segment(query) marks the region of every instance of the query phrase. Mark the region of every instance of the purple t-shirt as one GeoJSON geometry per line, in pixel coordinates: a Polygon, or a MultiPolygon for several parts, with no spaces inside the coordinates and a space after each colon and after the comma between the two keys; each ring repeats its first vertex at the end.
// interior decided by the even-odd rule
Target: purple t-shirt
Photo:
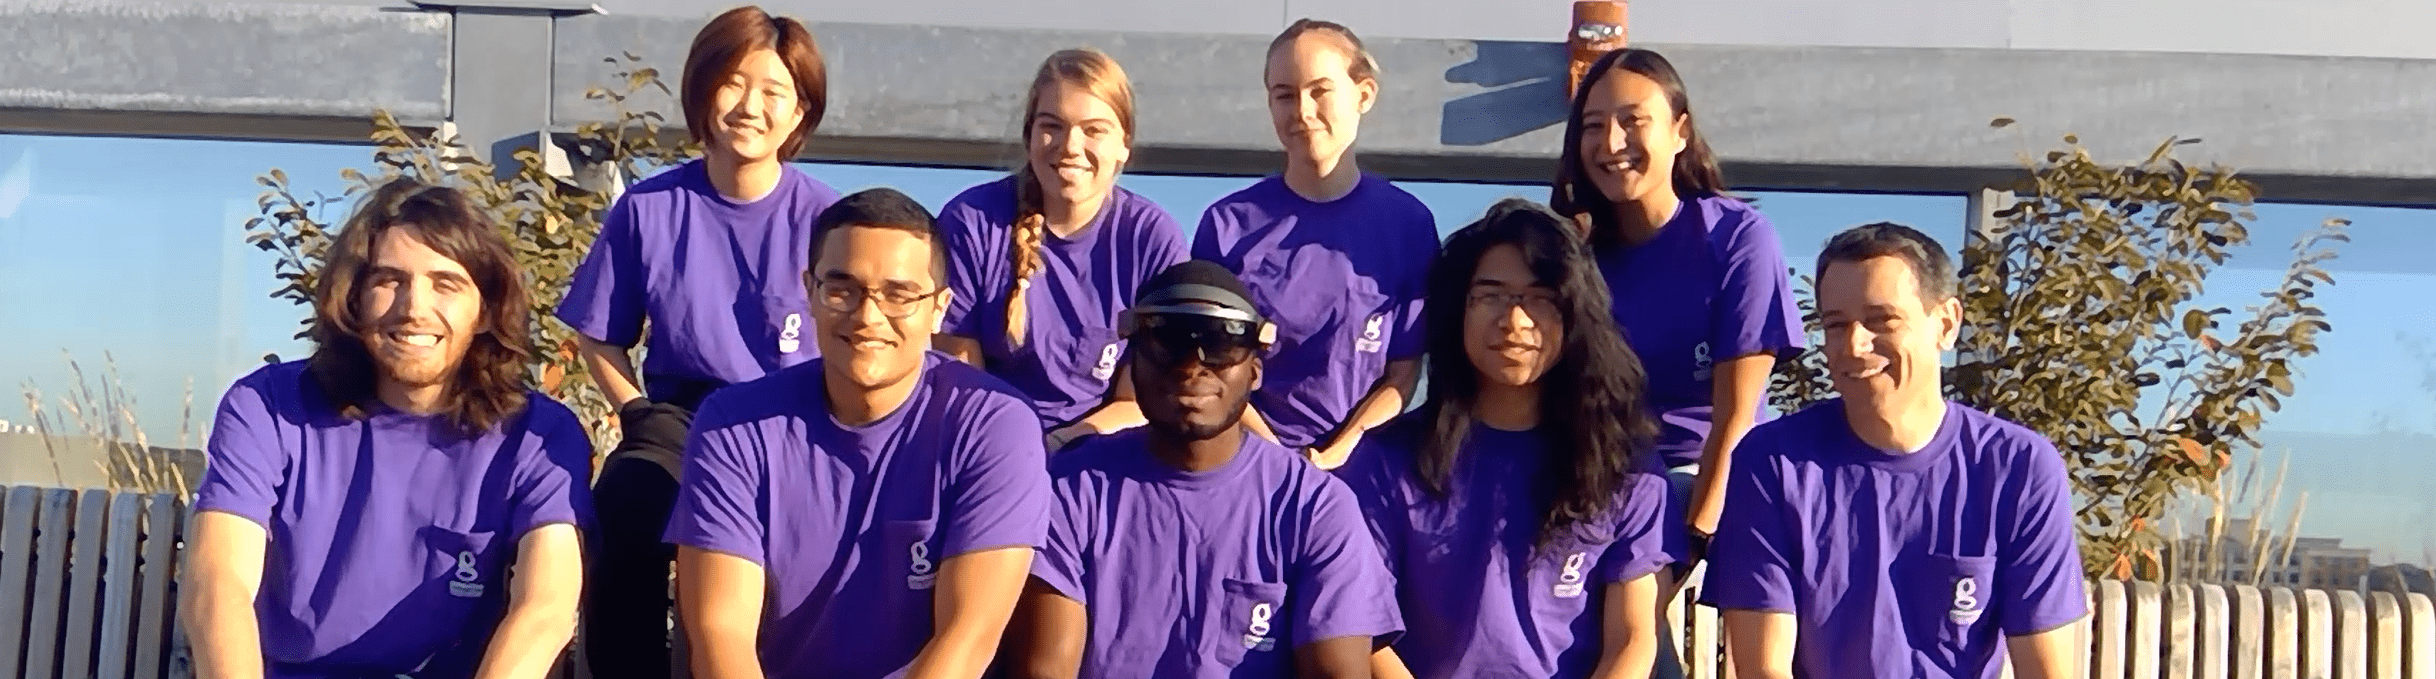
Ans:
{"type": "Polygon", "coordinates": [[[264,525],[269,540],[255,606],[268,676],[294,678],[407,673],[428,679],[473,676],[491,635],[506,611],[509,568],[522,535],[538,526],[589,521],[591,447],[581,424],[567,408],[539,393],[529,393],[527,408],[484,435],[467,439],[443,418],[405,414],[379,407],[364,420],[342,416],[307,371],[305,361],[265,366],[236,382],[222,399],[208,446],[208,463],[194,510],[226,512],[264,525]]]}
{"type": "Polygon", "coordinates": [[[1085,679],[1281,677],[1293,674],[1295,647],[1350,635],[1390,641],[1403,627],[1393,601],[1393,583],[1372,541],[1365,535],[1356,501],[1345,485],[1289,449],[1249,435],[1233,460],[1213,471],[1184,472],[1150,457],[1146,431],[1139,428],[1088,441],[1053,460],[1055,500],[1048,543],[1035,558],[1032,575],[1087,608],[1090,631],[1079,676],[1085,679]]]}
{"type": "Polygon", "coordinates": [[[1026,291],[1027,335],[1022,346],[1012,347],[1006,334],[1007,294],[1012,281],[1009,238],[1016,209],[1013,177],[967,189],[940,212],[939,225],[948,256],[948,285],[954,292],[944,322],[944,333],[978,340],[991,372],[1030,397],[1045,427],[1078,418],[1103,401],[1124,346],[1116,326],[1119,313],[1131,304],[1142,281],[1187,258],[1181,229],[1167,212],[1147,199],[1123,189],[1114,189],[1092,221],[1070,239],[1043,232],[1043,268],[1026,291]]]}
{"type": "Polygon", "coordinates": [[[819,359],[714,393],[695,416],[677,500],[666,534],[667,542],[741,557],[764,567],[768,584],[758,646],[762,667],[772,679],[897,677],[933,635],[933,591],[940,562],[958,555],[1004,547],[1038,547],[1043,537],[1050,496],[1040,430],[1027,402],[997,379],[935,351],[926,356],[916,389],[897,410],[866,426],[846,427],[830,416],[819,359]]]}
{"type": "Polygon", "coordinates": [[[1465,440],[1447,498],[1433,498],[1419,480],[1416,459],[1428,423],[1411,415],[1367,436],[1346,465],[1336,471],[1362,500],[1367,520],[1396,576],[1398,598],[1408,629],[1394,647],[1406,666],[1420,679],[1487,677],[1583,678],[1594,672],[1602,653],[1602,593],[1608,585],[1637,579],[1683,559],[1682,531],[1674,530],[1667,483],[1662,476],[1632,473],[1603,519],[1576,527],[1577,532],[1544,548],[1537,546],[1546,499],[1535,488],[1551,453],[1537,431],[1511,432],[1475,424],[1465,440]]]}
{"type": "Polygon", "coordinates": [[[1194,258],[1217,262],[1236,273],[1251,292],[1257,308],[1278,326],[1277,342],[1265,359],[1263,386],[1251,400],[1283,443],[1296,448],[1315,444],[1339,426],[1382,375],[1387,362],[1418,357],[1423,349],[1421,323],[1427,271],[1439,248],[1434,218],[1421,201],[1382,178],[1366,174],[1350,193],[1330,202],[1313,202],[1293,192],[1278,175],[1269,177],[1214,203],[1204,214],[1191,248],[1194,258]]]}
{"type": "Polygon", "coordinates": [[[1772,224],[1751,205],[1731,198],[1714,196],[1687,200],[1650,242],[1603,251],[1596,256],[1612,298],[1612,312],[1648,374],[1648,400],[1661,425],[1656,449],[1666,468],[1697,463],[1712,421],[1714,362],[1755,354],[1801,347],[1803,327],[1791,291],[1781,245],[1772,224]]]}
{"type": "Polygon", "coordinates": [[[2080,618],[2086,608],[2069,481],[2061,456],[2048,440],[2021,426],[1954,403],[1929,446],[1910,454],[1885,453],[1859,440],[1845,420],[1843,400],[1833,400],[1755,428],[1737,449],[1721,523],[1711,545],[1703,599],[1721,609],[1792,613],[1797,619],[1796,676],[1998,677],[2004,636],[2044,632],[2080,618]]]}
{"type": "Polygon", "coordinates": [[[609,208],[596,241],[577,270],[557,311],[558,318],[583,335],[614,346],[633,347],[650,320],[642,373],[648,395],[657,402],[700,397],[705,390],[682,382],[722,385],[749,380],[817,356],[803,280],[815,217],[841,196],[837,191],[793,168],[782,169],[780,182],[770,194],[747,204],[723,198],[710,182],[704,162],[696,159],[634,184],[609,208]]]}

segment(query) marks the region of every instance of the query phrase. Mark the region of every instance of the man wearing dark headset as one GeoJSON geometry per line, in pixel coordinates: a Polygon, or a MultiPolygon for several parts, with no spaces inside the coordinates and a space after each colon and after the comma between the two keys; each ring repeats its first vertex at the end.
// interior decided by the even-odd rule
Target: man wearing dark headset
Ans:
{"type": "Polygon", "coordinates": [[[1133,307],[1120,314],[1132,384],[1148,426],[1083,441],[1050,461],[1053,496],[1046,545],[1038,551],[1003,654],[1015,677],[1090,677],[1366,676],[1370,651],[1402,632],[1392,582],[1348,487],[1294,451],[1243,430],[1240,418],[1262,374],[1261,358],[1277,332],[1258,312],[1241,281],[1216,263],[1197,260],[1178,264],[1145,281],[1133,307]]]}

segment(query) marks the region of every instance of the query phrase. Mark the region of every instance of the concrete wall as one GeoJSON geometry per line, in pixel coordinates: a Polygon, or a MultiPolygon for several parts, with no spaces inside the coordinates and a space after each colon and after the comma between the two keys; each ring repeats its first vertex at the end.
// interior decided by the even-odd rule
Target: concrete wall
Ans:
{"type": "MultiPolygon", "coordinates": [[[[2075,132],[2102,158],[2137,159],[2170,135],[2207,140],[2182,152],[2187,160],[2230,163],[2260,182],[2269,199],[2415,205],[2436,204],[2436,125],[2436,60],[2238,54],[1974,48],[1670,44],[1636,31],[1646,44],[1668,52],[1687,74],[1702,123],[1736,184],[1754,188],[1965,193],[2018,175],[2020,160],[2075,132]],[[2022,121],[2012,130],[1989,129],[1999,115],[2022,121]]],[[[489,143],[603,118],[607,110],[581,96],[588,85],[609,81],[605,56],[634,51],[673,74],[708,2],[675,0],[654,10],[555,19],[299,4],[0,4],[0,43],[27,57],[0,61],[0,131],[225,136],[306,140],[362,139],[364,117],[382,106],[419,125],[451,120],[474,142],[489,143]]],[[[1004,164],[1022,88],[1041,55],[1076,44],[1101,47],[1122,60],[1136,83],[1142,128],[1137,170],[1253,174],[1274,170],[1277,157],[1257,79],[1267,32],[1224,31],[1292,16],[1241,9],[1197,33],[820,22],[814,27],[831,61],[831,114],[806,153],[833,160],[977,166],[1004,164]]],[[[1541,181],[1551,174],[1563,111],[1563,47],[1553,42],[1378,37],[1371,44],[1384,68],[1382,102],[1363,124],[1361,144],[1367,166],[1406,178],[1541,181]]],[[[962,23],[981,23],[1012,6],[1050,13],[1110,6],[1101,0],[1008,5],[960,1],[853,4],[864,12],[961,10],[962,23]]],[[[1420,20],[1368,0],[1329,0],[1367,18],[1420,20]]],[[[2001,5],[1987,0],[1953,0],[1911,9],[1968,14],[2001,5]]],[[[1516,15],[1546,10],[1562,25],[1562,2],[1496,3],[1516,15]]],[[[1914,0],[1886,0],[1858,5],[1855,12],[1895,12],[1914,0]]],[[[636,103],[681,121],[672,101],[647,98],[636,103]]],[[[1642,18],[1665,17],[1667,1],[1636,4],[1642,18]]],[[[1715,0],[1712,9],[1741,4],[1763,17],[1761,0],[1715,0]]],[[[775,3],[810,13],[848,3],[775,3]]],[[[1292,0],[1293,11],[1318,6],[1317,0],[1292,0]]],[[[1882,21],[1850,30],[1894,30],[1882,21]]],[[[1978,26],[1958,14],[1947,25],[1978,26]]],[[[2017,6],[2005,26],[2026,20],[2017,6]]]]}
{"type": "MultiPolygon", "coordinates": [[[[2422,34],[2436,23],[2436,3],[2419,0],[1635,0],[1630,3],[1633,39],[1668,44],[2030,49],[2199,52],[2436,59],[2436,43],[2422,34]]],[[[1366,36],[1447,39],[1560,41],[1570,14],[1571,0],[902,0],[760,0],[766,8],[820,22],[917,24],[997,28],[1044,28],[1270,35],[1298,17],[1326,18],[1349,24],[1366,36]]],[[[700,19],[747,0],[594,0],[610,14],[700,19]]],[[[252,2],[402,6],[405,0],[245,0],[252,2]]]]}

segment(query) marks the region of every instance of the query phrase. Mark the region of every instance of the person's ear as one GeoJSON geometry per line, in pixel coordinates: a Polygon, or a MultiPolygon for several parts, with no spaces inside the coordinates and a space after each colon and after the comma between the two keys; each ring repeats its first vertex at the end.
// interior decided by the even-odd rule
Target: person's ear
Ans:
{"type": "Polygon", "coordinates": [[[930,332],[935,335],[943,332],[945,311],[950,305],[954,292],[952,288],[941,287],[933,299],[929,322],[930,332]]]}
{"type": "Polygon", "coordinates": [[[1377,102],[1381,87],[1375,78],[1359,80],[1356,84],[1356,88],[1359,95],[1357,109],[1358,113],[1365,115],[1371,111],[1377,102]]]}
{"type": "Polygon", "coordinates": [[[1961,325],[1961,309],[1958,296],[1950,296],[1936,306],[1936,320],[1939,333],[1939,347],[1941,351],[1953,351],[1958,343],[1959,329],[1961,325]]]}

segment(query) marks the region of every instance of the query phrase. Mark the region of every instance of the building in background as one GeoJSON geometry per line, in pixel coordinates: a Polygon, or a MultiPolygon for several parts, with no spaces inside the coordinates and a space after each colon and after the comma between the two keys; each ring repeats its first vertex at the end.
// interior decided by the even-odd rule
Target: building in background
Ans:
{"type": "Polygon", "coordinates": [[[2177,541],[2172,546],[2173,571],[2178,579],[2197,582],[2293,587],[2312,589],[2368,591],[2371,569],[2371,549],[2344,546],[2341,538],[2278,535],[2273,530],[2260,528],[2247,518],[2224,521],[2222,531],[2212,530],[2177,541]]]}

